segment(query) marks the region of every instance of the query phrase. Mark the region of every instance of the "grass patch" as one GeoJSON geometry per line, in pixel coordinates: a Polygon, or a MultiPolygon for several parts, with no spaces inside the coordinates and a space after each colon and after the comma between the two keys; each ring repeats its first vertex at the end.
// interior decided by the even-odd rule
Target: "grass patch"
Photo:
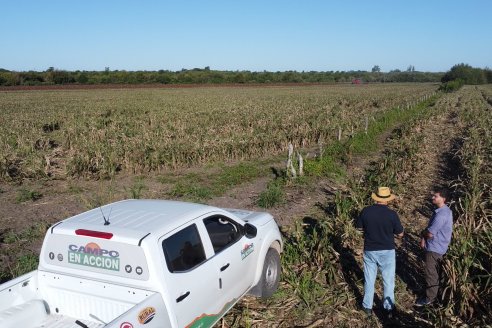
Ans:
{"type": "Polygon", "coordinates": [[[187,179],[182,181],[177,182],[172,190],[171,189],[170,195],[174,197],[183,198],[187,200],[194,201],[200,201],[212,198],[213,193],[211,189],[207,187],[202,186],[196,183],[192,180],[188,180],[188,176],[187,179]]]}
{"type": "Polygon", "coordinates": [[[257,164],[249,163],[241,163],[234,166],[222,166],[221,171],[213,185],[217,191],[230,188],[238,185],[244,182],[253,180],[255,178],[261,175],[264,171],[260,169],[257,164]]]}
{"type": "Polygon", "coordinates": [[[12,266],[9,266],[9,271],[8,273],[12,278],[17,277],[24,274],[32,271],[36,269],[38,265],[39,259],[38,255],[33,253],[29,253],[27,254],[21,255],[17,260],[12,266]]]}
{"type": "Polygon", "coordinates": [[[133,185],[128,188],[125,187],[125,191],[129,192],[129,197],[132,199],[140,199],[142,196],[143,191],[147,189],[147,188],[144,182],[143,178],[136,178],[133,184],[133,185]]]}
{"type": "Polygon", "coordinates": [[[324,150],[324,154],[321,158],[314,160],[306,160],[304,164],[305,173],[309,176],[323,176],[337,179],[345,176],[346,174],[345,166],[343,164],[341,160],[341,154],[344,154],[344,145],[338,141],[333,144],[329,146],[324,150]]]}
{"type": "Polygon", "coordinates": [[[160,183],[175,183],[169,194],[174,197],[182,198],[193,201],[201,201],[222,195],[228,190],[243,183],[250,181],[266,173],[266,169],[261,168],[261,163],[246,162],[231,166],[220,165],[219,172],[205,175],[194,173],[190,173],[182,177],[176,182],[176,178],[164,176],[159,178],[160,183]]]}
{"type": "Polygon", "coordinates": [[[285,179],[276,179],[269,182],[267,186],[266,190],[259,194],[257,201],[257,206],[264,208],[271,208],[275,206],[284,202],[285,200],[285,193],[283,189],[285,183],[285,179]]]}
{"type": "Polygon", "coordinates": [[[48,222],[38,222],[21,231],[17,232],[10,230],[3,232],[1,241],[4,245],[4,247],[0,247],[0,282],[9,280],[36,269],[38,262],[38,254],[29,249],[29,248],[33,243],[40,242],[49,227],[48,222]]]}
{"type": "Polygon", "coordinates": [[[3,242],[7,244],[14,244],[20,242],[27,242],[38,239],[44,237],[45,233],[49,226],[49,224],[45,222],[36,223],[25,229],[19,232],[15,232],[11,230],[6,232],[3,237],[3,242]]]}
{"type": "Polygon", "coordinates": [[[70,185],[68,189],[68,191],[72,194],[80,194],[84,192],[84,189],[78,186],[70,185]]]}
{"type": "Polygon", "coordinates": [[[38,200],[43,197],[41,193],[34,190],[30,190],[25,188],[21,188],[18,192],[16,199],[17,203],[21,203],[29,201],[34,201],[38,200]]]}

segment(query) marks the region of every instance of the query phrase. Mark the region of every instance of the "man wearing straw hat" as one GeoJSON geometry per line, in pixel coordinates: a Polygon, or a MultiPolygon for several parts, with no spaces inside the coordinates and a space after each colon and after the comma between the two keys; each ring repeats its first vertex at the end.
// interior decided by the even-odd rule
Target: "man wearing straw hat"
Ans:
{"type": "Polygon", "coordinates": [[[357,220],[357,228],[362,229],[364,233],[364,253],[363,257],[364,267],[364,296],[362,304],[364,311],[368,316],[372,315],[372,311],[374,294],[374,286],[378,268],[381,272],[384,290],[383,307],[389,317],[393,315],[395,304],[394,292],[396,264],[394,236],[403,237],[403,229],[399,217],[396,212],[387,207],[389,202],[395,199],[395,196],[388,187],[379,187],[376,193],[372,193],[372,198],[376,204],[364,208],[357,220]]]}

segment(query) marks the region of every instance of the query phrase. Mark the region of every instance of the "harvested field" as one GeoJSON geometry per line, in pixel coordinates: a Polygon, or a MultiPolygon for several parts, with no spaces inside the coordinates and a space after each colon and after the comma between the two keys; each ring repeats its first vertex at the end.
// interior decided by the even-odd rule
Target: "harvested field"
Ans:
{"type": "Polygon", "coordinates": [[[398,85],[361,85],[251,88],[134,89],[118,90],[69,90],[0,92],[0,124],[8,128],[0,131],[0,151],[3,155],[0,164],[0,178],[5,180],[50,177],[61,178],[82,176],[96,178],[108,178],[121,171],[128,173],[141,173],[201,165],[207,163],[256,159],[285,152],[289,140],[296,146],[307,147],[332,141],[339,134],[344,138],[363,128],[367,119],[397,106],[406,106],[434,92],[437,86],[430,84],[402,84],[398,85]]]}

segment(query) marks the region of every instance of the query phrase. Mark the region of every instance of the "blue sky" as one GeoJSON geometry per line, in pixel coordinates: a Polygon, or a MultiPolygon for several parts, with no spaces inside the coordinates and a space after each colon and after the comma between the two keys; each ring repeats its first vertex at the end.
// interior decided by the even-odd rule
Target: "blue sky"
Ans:
{"type": "Polygon", "coordinates": [[[106,66],[113,70],[175,70],[208,67],[212,69],[225,70],[279,71],[292,70],[303,71],[370,70],[376,64],[384,71],[398,69],[405,70],[410,64],[420,71],[446,71],[455,64],[464,62],[475,67],[492,67],[492,1],[415,0],[409,1],[388,0],[300,1],[253,0],[245,1],[200,1],[50,0],[46,1],[34,0],[0,0],[0,68],[19,71],[32,70],[45,70],[49,67],[68,70],[104,70],[106,66]]]}

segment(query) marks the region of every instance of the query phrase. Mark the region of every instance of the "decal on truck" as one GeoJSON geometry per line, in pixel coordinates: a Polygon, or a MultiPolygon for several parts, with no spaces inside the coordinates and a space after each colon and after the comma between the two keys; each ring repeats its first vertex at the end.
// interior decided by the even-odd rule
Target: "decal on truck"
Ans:
{"type": "Polygon", "coordinates": [[[151,321],[154,317],[156,313],[156,312],[155,308],[151,307],[147,307],[140,311],[140,312],[138,315],[138,319],[141,325],[142,324],[146,324],[151,321]]]}
{"type": "Polygon", "coordinates": [[[215,314],[206,314],[204,313],[200,316],[195,318],[192,322],[187,325],[186,328],[208,328],[213,326],[231,307],[236,303],[237,299],[233,299],[232,301],[225,304],[221,311],[219,313],[215,314]]]}
{"type": "Polygon", "coordinates": [[[121,328],[134,328],[132,324],[128,322],[125,322],[121,324],[120,327],[121,328]]]}
{"type": "Polygon", "coordinates": [[[107,270],[119,271],[120,260],[119,257],[119,252],[113,250],[109,250],[103,249],[97,244],[93,242],[89,242],[86,246],[79,246],[72,244],[68,246],[68,262],[74,264],[87,266],[99,268],[107,270]]]}
{"type": "Polygon", "coordinates": [[[241,251],[241,257],[243,261],[248,255],[249,255],[253,252],[254,248],[254,244],[252,243],[248,244],[247,243],[241,251]]]}

